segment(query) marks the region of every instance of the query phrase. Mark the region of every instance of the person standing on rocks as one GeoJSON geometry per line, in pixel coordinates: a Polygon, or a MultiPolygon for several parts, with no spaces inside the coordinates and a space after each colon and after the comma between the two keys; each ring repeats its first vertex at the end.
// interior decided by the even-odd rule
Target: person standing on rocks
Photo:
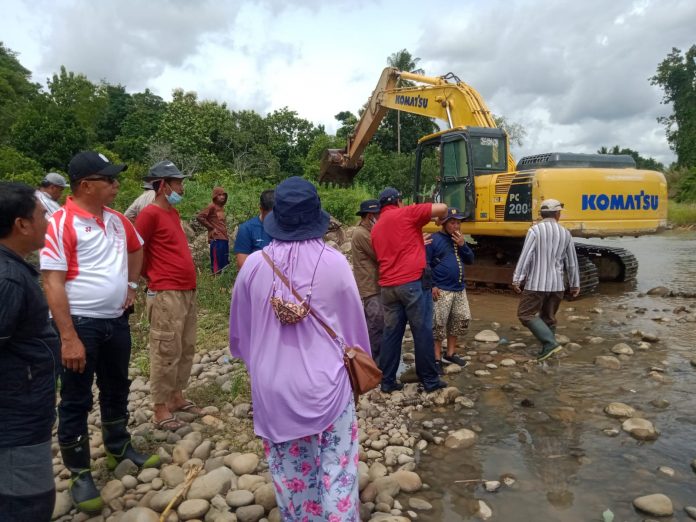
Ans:
{"type": "Polygon", "coordinates": [[[465,218],[457,208],[449,207],[445,218],[440,221],[442,230],[432,236],[432,243],[425,248],[433,279],[432,297],[434,302],[433,329],[435,360],[438,367],[438,373],[443,374],[442,361],[464,367],[469,363],[455,353],[457,338],[466,334],[471,317],[466,291],[464,265],[473,265],[474,255],[460,231],[461,222],[465,218]],[[442,355],[442,342],[447,339],[446,355],[442,355]]]}
{"type": "Polygon", "coordinates": [[[401,346],[407,320],[413,335],[417,375],[427,393],[446,387],[446,383],[440,380],[435,362],[432,325],[432,312],[433,304],[431,290],[430,271],[427,266],[422,228],[434,218],[444,218],[447,213],[447,205],[440,203],[427,203],[404,206],[399,191],[390,187],[382,191],[379,198],[381,208],[380,217],[371,232],[372,243],[379,263],[379,282],[384,313],[384,330],[379,363],[383,374],[381,389],[385,394],[402,389],[404,384],[397,383],[396,376],[401,356],[401,346]]]}
{"type": "Polygon", "coordinates": [[[563,348],[555,339],[556,315],[565,291],[564,268],[567,272],[571,297],[576,297],[579,293],[579,274],[577,257],[571,233],[558,223],[564,205],[556,199],[547,199],[542,202],[540,211],[542,220],[528,229],[522,251],[513,275],[512,287],[515,292],[521,295],[517,313],[520,321],[543,345],[536,359],[541,362],[563,348]]]}
{"type": "Polygon", "coordinates": [[[212,203],[197,214],[197,221],[205,227],[208,232],[208,239],[210,247],[211,270],[213,274],[219,274],[229,263],[229,241],[226,223],[226,215],[224,209],[228,196],[223,187],[215,187],[212,192],[212,203]]]}
{"type": "Polygon", "coordinates": [[[44,177],[35,193],[36,197],[45,208],[47,213],[46,217],[48,218],[56,211],[60,208],[60,204],[58,203],[67,185],[64,177],[57,173],[51,172],[44,177]]]}
{"type": "Polygon", "coordinates": [[[359,521],[358,463],[359,459],[358,426],[349,377],[343,362],[343,345],[368,347],[369,338],[357,287],[346,258],[322,240],[328,228],[329,216],[322,208],[315,186],[300,177],[290,177],[277,185],[274,209],[264,220],[264,229],[273,239],[270,245],[248,256],[234,284],[230,315],[230,349],[233,356],[243,359],[249,371],[254,409],[254,430],[262,439],[276,494],[282,520],[318,520],[359,521]],[[327,332],[320,321],[332,328],[342,341],[337,343],[327,332]]]}
{"type": "Polygon", "coordinates": [[[46,300],[39,284],[37,270],[24,260],[28,255],[42,247],[47,226],[45,209],[35,196],[33,188],[21,183],[0,182],[0,303],[0,414],[3,420],[3,428],[0,432],[0,518],[5,522],[48,522],[52,515],[55,499],[51,444],[52,428],[55,418],[55,393],[60,361],[60,341],[51,324],[46,300]]]}
{"type": "Polygon", "coordinates": [[[144,192],[134,200],[132,204],[127,208],[124,214],[130,221],[134,223],[139,213],[148,205],[154,201],[156,194],[152,186],[149,182],[144,182],[143,185],[144,192]]]}
{"type": "Polygon", "coordinates": [[[93,405],[92,387],[95,375],[99,394],[102,432],[108,467],[112,469],[121,461],[128,459],[142,468],[159,466],[159,456],[139,453],[132,446],[128,429],[128,398],[130,383],[128,372],[131,349],[131,338],[128,320],[129,310],[135,299],[142,262],[142,241],[131,223],[121,214],[107,207],[117,196],[119,185],[117,177],[128,166],[112,164],[104,155],[87,150],[74,156],[69,165],[70,183],[73,195],[50,219],[45,244],[40,256],[45,292],[61,341],[62,374],[61,399],[59,406],[58,440],[64,464],[71,474],[69,490],[73,502],[79,511],[98,514],[104,506],[91,473],[89,434],[87,420],[93,405]]]}
{"type": "Polygon", "coordinates": [[[265,231],[263,227],[263,221],[273,208],[274,202],[274,190],[266,190],[261,193],[260,198],[259,215],[252,218],[241,224],[237,233],[233,250],[236,255],[237,268],[241,268],[244,262],[249,255],[254,252],[262,249],[270,243],[271,238],[265,231]]]}
{"type": "Polygon", "coordinates": [[[175,431],[184,425],[173,413],[180,411],[196,414],[202,412],[194,403],[184,398],[183,393],[189,379],[195,352],[197,317],[196,286],[196,270],[176,205],[181,202],[184,192],[183,181],[186,176],[170,161],[162,161],[153,166],[146,177],[146,181],[151,182],[156,196],[153,204],[146,206],[137,217],[135,225],[137,231],[145,243],[144,250],[143,275],[147,281],[147,314],[150,325],[150,386],[154,409],[153,422],[157,428],[175,431]]]}
{"type": "Polygon", "coordinates": [[[380,206],[378,200],[365,200],[360,205],[360,210],[355,214],[361,217],[360,222],[353,232],[351,239],[351,251],[354,275],[362,301],[370,339],[370,343],[373,359],[378,362],[384,326],[384,321],[379,282],[379,267],[371,239],[371,231],[379,216],[380,206]]]}

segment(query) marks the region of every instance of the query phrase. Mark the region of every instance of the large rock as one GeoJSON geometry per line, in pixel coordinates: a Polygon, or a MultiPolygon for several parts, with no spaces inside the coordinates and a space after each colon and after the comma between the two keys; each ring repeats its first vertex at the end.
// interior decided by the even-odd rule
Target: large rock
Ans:
{"type": "Polygon", "coordinates": [[[396,479],[390,476],[377,478],[371,485],[375,487],[376,494],[375,496],[381,493],[386,493],[392,497],[396,497],[400,493],[400,488],[399,484],[396,479]]]}
{"type": "Polygon", "coordinates": [[[630,418],[623,422],[622,429],[627,432],[635,438],[639,440],[656,440],[659,434],[651,422],[645,419],[637,418],[630,418]]]}
{"type": "Polygon", "coordinates": [[[115,479],[110,481],[102,488],[101,492],[101,496],[105,504],[109,504],[113,500],[121,497],[125,492],[125,487],[121,481],[115,479]]]}
{"type": "Polygon", "coordinates": [[[385,464],[388,466],[393,466],[399,464],[399,457],[402,455],[413,456],[414,453],[412,449],[404,446],[387,446],[384,453],[385,457],[385,464]]]}
{"type": "Polygon", "coordinates": [[[474,445],[477,437],[475,432],[467,429],[460,429],[449,435],[445,441],[445,447],[452,449],[461,449],[468,448],[474,445]]]}
{"type": "Polygon", "coordinates": [[[277,505],[275,493],[275,489],[273,484],[268,483],[259,487],[254,493],[254,503],[263,506],[266,512],[270,512],[271,509],[277,505]]]}
{"type": "Polygon", "coordinates": [[[138,466],[129,459],[125,459],[118,464],[114,470],[113,475],[114,473],[115,478],[120,479],[127,475],[131,475],[136,476],[139,470],[138,466]]]}
{"type": "Polygon", "coordinates": [[[632,417],[635,415],[635,410],[630,406],[623,403],[617,402],[613,402],[604,407],[604,412],[608,415],[615,418],[632,417]]]}
{"type": "Polygon", "coordinates": [[[671,291],[667,288],[663,286],[657,286],[659,287],[650,288],[652,289],[648,290],[647,295],[653,296],[664,297],[669,295],[671,291]]]}
{"type": "Polygon", "coordinates": [[[428,511],[432,509],[432,505],[424,499],[417,497],[410,497],[409,500],[409,505],[412,509],[424,511],[428,511]]]}
{"type": "Polygon", "coordinates": [[[254,473],[259,463],[259,459],[257,455],[252,453],[248,453],[237,456],[231,460],[230,465],[233,472],[238,476],[254,473]]]}
{"type": "Polygon", "coordinates": [[[251,475],[247,474],[243,475],[237,479],[237,488],[245,490],[254,491],[262,484],[266,482],[264,478],[258,475],[251,475]]]}
{"type": "Polygon", "coordinates": [[[673,513],[673,506],[671,500],[665,494],[652,494],[650,495],[642,496],[634,499],[633,504],[637,509],[653,516],[671,516],[673,513]]]}
{"type": "Polygon", "coordinates": [[[69,492],[66,490],[56,494],[56,496],[52,518],[52,520],[68,514],[72,508],[72,501],[69,492]]]}
{"type": "Polygon", "coordinates": [[[596,356],[594,362],[594,364],[600,367],[609,369],[618,370],[621,368],[621,363],[617,357],[611,356],[596,356]]]}
{"type": "Polygon", "coordinates": [[[136,507],[125,512],[119,519],[119,522],[159,522],[159,514],[152,510],[146,507],[136,507]]]}
{"type": "Polygon", "coordinates": [[[411,493],[420,490],[423,484],[421,479],[417,473],[411,471],[399,470],[392,474],[391,477],[395,479],[399,485],[401,492],[411,493]]]}
{"type": "Polygon", "coordinates": [[[475,335],[475,340],[481,342],[485,342],[496,343],[500,341],[500,338],[497,333],[491,330],[483,330],[475,335]]]}
{"type": "Polygon", "coordinates": [[[254,504],[254,505],[245,506],[238,508],[236,512],[237,520],[240,522],[257,522],[264,517],[264,510],[263,506],[258,505],[254,504]]]}
{"type": "MultiPolygon", "coordinates": [[[[151,499],[149,504],[151,509],[161,513],[166,507],[169,503],[177,494],[180,488],[174,489],[169,489],[161,491],[155,494],[151,499]]],[[[173,507],[176,508],[181,501],[180,497],[174,504],[173,507]]]]}
{"type": "Polygon", "coordinates": [[[209,501],[202,499],[190,499],[192,500],[187,500],[181,503],[177,509],[177,514],[182,521],[196,519],[200,519],[208,510],[210,506],[209,501]]]}
{"type": "Polygon", "coordinates": [[[623,343],[618,343],[611,348],[611,352],[618,355],[633,355],[634,353],[633,349],[627,344],[623,343]]]}
{"type": "Polygon", "coordinates": [[[188,499],[201,499],[210,500],[216,495],[225,495],[230,488],[232,480],[234,476],[233,472],[228,468],[223,466],[195,479],[192,484],[187,496],[188,499]]]}
{"type": "Polygon", "coordinates": [[[161,469],[159,476],[164,482],[168,487],[173,488],[177,486],[185,481],[186,476],[182,468],[177,465],[168,465],[161,469]]]}
{"type": "Polygon", "coordinates": [[[255,503],[254,502],[254,495],[251,491],[245,490],[235,490],[228,493],[225,500],[228,506],[232,508],[236,508],[255,503]]]}

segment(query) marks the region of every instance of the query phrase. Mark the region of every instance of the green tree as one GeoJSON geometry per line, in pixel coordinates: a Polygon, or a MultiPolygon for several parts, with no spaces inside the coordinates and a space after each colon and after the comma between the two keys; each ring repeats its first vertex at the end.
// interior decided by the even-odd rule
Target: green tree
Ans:
{"type": "Polygon", "coordinates": [[[109,148],[113,148],[116,139],[120,133],[122,124],[133,108],[133,104],[131,99],[131,95],[126,92],[125,86],[103,83],[102,89],[106,96],[107,100],[106,106],[96,122],[96,137],[98,141],[109,148]]]}
{"type": "Polygon", "coordinates": [[[339,127],[336,133],[336,137],[342,138],[342,139],[347,141],[348,137],[354,132],[355,128],[358,121],[358,117],[349,111],[341,111],[333,117],[341,123],[341,127],[339,127]]]}
{"type": "Polygon", "coordinates": [[[665,117],[657,118],[659,122],[665,125],[667,139],[672,149],[677,155],[677,165],[687,167],[696,166],[696,45],[692,45],[690,49],[683,54],[679,49],[673,48],[671,53],[658,65],[656,75],[651,78],[651,84],[660,86],[664,90],[663,104],[672,104],[672,114],[665,117]]]}
{"type": "Polygon", "coordinates": [[[523,125],[519,123],[510,121],[505,116],[492,115],[493,118],[497,127],[503,129],[508,136],[508,139],[511,145],[513,144],[519,146],[523,145],[527,132],[523,125]]]}
{"type": "Polygon", "coordinates": [[[31,104],[24,107],[17,116],[16,122],[11,129],[11,143],[17,150],[39,162],[45,170],[58,169],[66,171],[69,162],[73,155],[88,146],[88,139],[86,131],[72,110],[59,106],[45,96],[36,98],[31,104]]]}
{"type": "Polygon", "coordinates": [[[279,161],[282,176],[299,176],[303,175],[305,158],[316,136],[325,133],[323,126],[316,127],[310,122],[299,117],[296,112],[285,107],[269,114],[265,120],[268,127],[268,143],[270,150],[279,161]]]}
{"type": "Polygon", "coordinates": [[[88,80],[85,75],[67,71],[65,67],[61,66],[59,74],[54,74],[47,82],[49,93],[49,98],[61,109],[72,111],[75,116],[87,133],[88,143],[93,144],[97,138],[97,125],[108,105],[108,97],[106,89],[97,86],[88,80]]]}
{"type": "Polygon", "coordinates": [[[620,148],[617,144],[614,147],[610,148],[603,146],[597,151],[600,154],[623,155],[628,155],[632,156],[636,163],[636,168],[646,170],[654,170],[664,172],[666,167],[661,163],[651,157],[646,158],[642,156],[636,151],[629,148],[620,148]]]}
{"type": "Polygon", "coordinates": [[[32,158],[30,158],[13,148],[8,146],[0,146],[0,179],[10,181],[22,181],[31,185],[37,185],[43,176],[43,170],[40,164],[32,158]]]}
{"type": "Polygon", "coordinates": [[[15,121],[18,113],[24,105],[39,94],[39,85],[30,81],[31,72],[22,66],[17,58],[17,54],[7,48],[0,41],[0,143],[6,142],[9,137],[9,130],[15,121]]]}
{"type": "Polygon", "coordinates": [[[149,146],[157,132],[167,107],[167,102],[147,89],[143,92],[130,95],[130,110],[121,123],[119,134],[115,139],[113,147],[116,152],[127,161],[145,161],[149,146]]]}

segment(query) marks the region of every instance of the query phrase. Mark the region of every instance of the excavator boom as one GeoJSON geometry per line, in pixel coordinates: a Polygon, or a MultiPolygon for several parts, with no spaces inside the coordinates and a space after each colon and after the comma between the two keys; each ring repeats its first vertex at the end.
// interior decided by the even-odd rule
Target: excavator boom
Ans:
{"type": "MultiPolygon", "coordinates": [[[[450,129],[457,127],[479,127],[496,128],[495,122],[484,101],[476,90],[462,81],[451,73],[441,77],[433,77],[401,71],[395,68],[385,68],[382,73],[375,89],[369,99],[366,107],[344,149],[329,149],[324,152],[320,167],[320,181],[337,183],[343,185],[350,184],[363,165],[362,154],[377,130],[389,108],[445,121],[450,129]],[[399,79],[420,84],[416,85],[398,86],[399,79]]],[[[514,168],[514,161],[508,152],[508,169],[514,168]]]]}

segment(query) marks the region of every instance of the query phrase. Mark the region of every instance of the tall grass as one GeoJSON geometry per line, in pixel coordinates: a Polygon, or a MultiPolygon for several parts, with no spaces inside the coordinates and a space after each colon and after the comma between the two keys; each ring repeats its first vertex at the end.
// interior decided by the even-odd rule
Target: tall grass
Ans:
{"type": "Polygon", "coordinates": [[[668,208],[668,220],[673,224],[677,226],[692,225],[696,225],[696,203],[693,202],[689,203],[681,203],[674,201],[669,201],[668,208]]]}

